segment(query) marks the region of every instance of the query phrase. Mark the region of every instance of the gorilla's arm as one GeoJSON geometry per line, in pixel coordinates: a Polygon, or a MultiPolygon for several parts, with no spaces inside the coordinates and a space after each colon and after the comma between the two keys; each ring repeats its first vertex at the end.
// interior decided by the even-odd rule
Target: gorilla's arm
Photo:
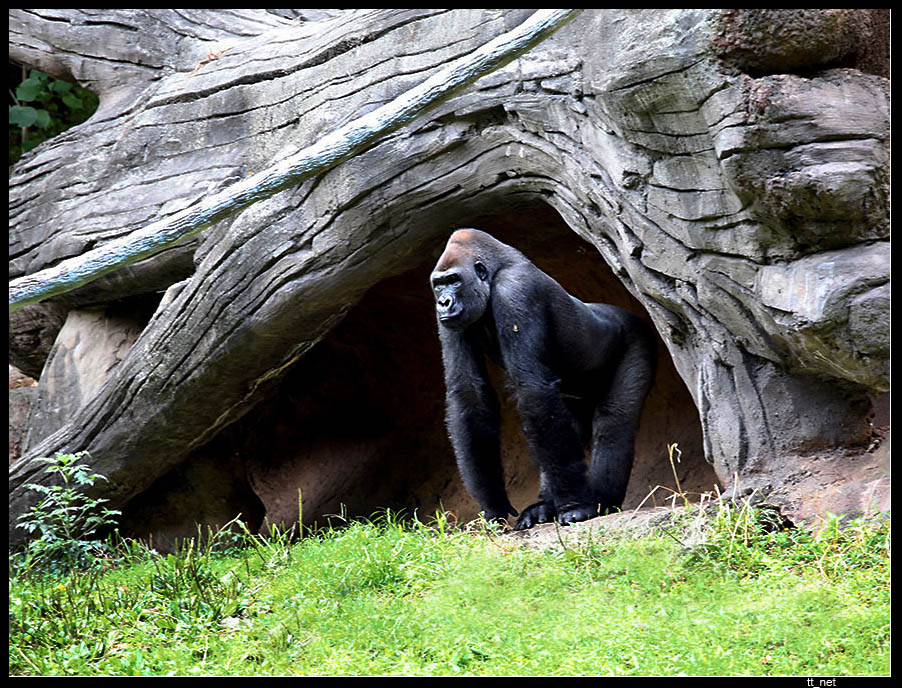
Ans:
{"type": "Polygon", "coordinates": [[[510,503],[505,488],[500,453],[500,413],[497,397],[489,381],[483,353],[467,333],[455,332],[439,327],[445,371],[447,423],[461,477],[467,489],[484,511],[486,520],[505,519],[509,513],[515,516],[519,514],[510,503]]]}

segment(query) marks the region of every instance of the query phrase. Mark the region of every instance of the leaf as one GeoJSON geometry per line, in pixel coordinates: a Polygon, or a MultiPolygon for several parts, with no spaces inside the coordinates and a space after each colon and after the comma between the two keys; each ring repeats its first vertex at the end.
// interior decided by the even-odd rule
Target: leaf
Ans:
{"type": "Polygon", "coordinates": [[[90,475],[85,471],[78,471],[72,476],[77,483],[83,485],[91,485],[95,482],[96,476],[90,475]]]}
{"type": "Polygon", "coordinates": [[[37,100],[44,90],[43,84],[39,80],[32,77],[29,78],[20,83],[16,90],[16,96],[19,101],[32,101],[37,100]]]}
{"type": "Polygon", "coordinates": [[[51,117],[49,111],[42,109],[36,111],[37,115],[35,125],[41,128],[46,128],[50,126],[51,122],[51,117]]]}
{"type": "Polygon", "coordinates": [[[28,127],[34,124],[37,119],[37,110],[29,106],[11,106],[9,109],[9,124],[21,127],[28,127]]]}
{"type": "Polygon", "coordinates": [[[62,95],[62,100],[65,105],[69,108],[73,110],[80,110],[84,106],[83,102],[79,97],[74,94],[70,92],[62,95]]]}

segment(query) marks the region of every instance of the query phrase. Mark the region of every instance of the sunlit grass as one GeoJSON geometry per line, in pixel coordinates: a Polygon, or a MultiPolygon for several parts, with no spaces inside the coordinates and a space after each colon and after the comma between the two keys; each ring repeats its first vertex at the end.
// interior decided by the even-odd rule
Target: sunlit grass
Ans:
{"type": "Polygon", "coordinates": [[[264,539],[245,532],[185,545],[179,554],[162,556],[129,542],[129,556],[111,561],[106,570],[74,572],[66,576],[10,577],[10,675],[723,675],[888,675],[890,667],[889,522],[857,522],[843,528],[834,520],[817,534],[803,529],[771,530],[753,508],[724,508],[711,519],[701,543],[684,547],[672,531],[630,540],[600,536],[542,551],[527,549],[489,529],[455,529],[441,516],[429,526],[388,516],[291,541],[283,534],[264,539]]]}

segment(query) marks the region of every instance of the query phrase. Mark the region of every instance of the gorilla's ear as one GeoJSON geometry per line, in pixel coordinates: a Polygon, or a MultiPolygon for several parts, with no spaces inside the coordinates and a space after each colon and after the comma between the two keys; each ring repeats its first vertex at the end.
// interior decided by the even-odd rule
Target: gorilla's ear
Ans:
{"type": "Polygon", "coordinates": [[[488,279],[488,270],[482,262],[476,261],[474,267],[475,272],[477,276],[480,280],[485,281],[488,279]]]}

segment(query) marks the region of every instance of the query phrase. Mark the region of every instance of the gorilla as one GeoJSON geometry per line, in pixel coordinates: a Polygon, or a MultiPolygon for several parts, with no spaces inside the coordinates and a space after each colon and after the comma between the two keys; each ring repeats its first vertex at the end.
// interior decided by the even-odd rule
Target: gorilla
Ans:
{"type": "Polygon", "coordinates": [[[651,328],[637,316],[611,305],[583,302],[568,294],[560,285],[514,248],[477,229],[459,229],[452,234],[431,276],[446,383],[446,421],[462,481],[483,510],[486,520],[505,521],[509,513],[518,518],[516,530],[555,520],[565,525],[585,520],[622,505],[633,461],[635,438],[641,409],[655,375],[657,347],[651,328]],[[505,488],[500,453],[500,416],[498,399],[487,377],[486,357],[500,366],[506,373],[532,457],[539,467],[540,483],[537,501],[519,514],[511,504],[505,488]]]}

